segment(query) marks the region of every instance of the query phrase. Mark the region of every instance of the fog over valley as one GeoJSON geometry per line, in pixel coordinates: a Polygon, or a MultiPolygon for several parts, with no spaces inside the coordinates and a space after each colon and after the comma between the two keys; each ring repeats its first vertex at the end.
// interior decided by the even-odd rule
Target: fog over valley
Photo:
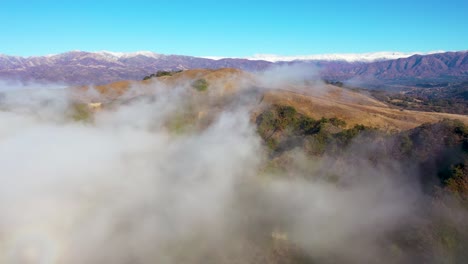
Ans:
{"type": "MultiPolygon", "coordinates": [[[[439,182],[437,173],[424,171],[420,164],[437,159],[443,149],[456,148],[466,140],[466,126],[461,123],[446,122],[424,128],[424,133],[435,134],[445,129],[454,142],[432,144],[433,150],[420,150],[417,129],[408,136],[402,132],[380,133],[376,130],[347,125],[344,120],[331,118],[314,119],[301,112],[301,102],[270,103],[273,97],[284,92],[322,98],[342,88],[325,84],[313,74],[314,68],[296,66],[273,68],[255,75],[236,70],[188,71],[131,83],[123,91],[117,86],[49,89],[54,86],[36,84],[9,89],[4,83],[0,103],[0,161],[2,169],[0,243],[2,263],[178,263],[182,262],[197,263],[360,263],[364,262],[407,263],[418,261],[436,263],[448,257],[458,260],[467,256],[463,244],[467,237],[467,212],[461,200],[439,182]],[[413,143],[413,150],[403,148],[413,143]]],[[[353,104],[352,93],[340,90],[342,100],[353,104]]],[[[459,158],[466,158],[466,151],[460,148],[453,160],[455,166],[459,158]]],[[[465,190],[455,189],[455,193],[466,195],[465,190]]]]}

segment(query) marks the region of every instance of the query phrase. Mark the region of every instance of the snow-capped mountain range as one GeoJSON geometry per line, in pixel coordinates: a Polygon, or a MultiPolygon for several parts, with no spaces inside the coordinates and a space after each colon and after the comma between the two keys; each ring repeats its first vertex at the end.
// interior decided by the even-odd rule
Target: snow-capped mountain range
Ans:
{"type": "MultiPolygon", "coordinates": [[[[370,62],[406,58],[415,55],[426,55],[439,53],[443,53],[445,51],[417,52],[385,52],[355,53],[318,54],[312,55],[307,55],[287,56],[272,54],[258,54],[248,57],[230,57],[208,56],[199,57],[214,60],[233,59],[261,60],[271,62],[307,61],[335,61],[358,62],[370,62]]],[[[86,54],[91,57],[100,57],[112,61],[116,61],[120,59],[125,59],[137,57],[144,57],[157,59],[168,55],[161,54],[150,51],[122,52],[104,51],[89,52],[77,50],[59,54],[52,54],[41,56],[31,56],[27,57],[15,56],[11,56],[0,54],[0,57],[6,58],[7,57],[32,59],[37,58],[49,58],[52,60],[71,54],[86,54]]]]}
{"type": "MultiPolygon", "coordinates": [[[[246,57],[245,59],[254,60],[263,60],[271,62],[292,61],[308,61],[312,60],[319,61],[335,61],[358,62],[369,62],[406,58],[415,55],[426,55],[438,53],[442,53],[445,51],[432,51],[430,52],[382,52],[360,53],[350,53],[324,54],[306,55],[290,56],[286,56],[271,54],[256,54],[250,57],[246,57]]],[[[206,57],[204,58],[217,59],[221,59],[225,57],[206,57]]]]}
{"type": "Polygon", "coordinates": [[[17,56],[0,55],[0,78],[24,81],[55,82],[75,85],[88,84],[101,84],[121,80],[140,80],[145,76],[160,70],[181,70],[197,68],[237,68],[248,71],[257,71],[265,69],[273,65],[279,65],[295,63],[302,63],[312,65],[319,69],[323,78],[334,80],[364,79],[369,80],[392,81],[398,80],[419,79],[437,80],[444,79],[468,80],[468,51],[420,54],[397,52],[385,52],[354,54],[334,54],[299,56],[256,55],[250,58],[213,58],[176,55],[167,55],[146,51],[133,52],[129,53],[104,51],[95,52],[72,51],[64,53],[42,56],[23,57],[17,56]]]}

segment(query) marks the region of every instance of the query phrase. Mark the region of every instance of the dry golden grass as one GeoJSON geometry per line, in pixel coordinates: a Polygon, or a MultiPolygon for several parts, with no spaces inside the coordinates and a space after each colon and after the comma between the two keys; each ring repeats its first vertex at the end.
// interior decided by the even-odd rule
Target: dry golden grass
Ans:
{"type": "MultiPolygon", "coordinates": [[[[336,117],[345,120],[349,126],[360,124],[379,128],[385,130],[407,130],[425,123],[432,123],[437,122],[445,118],[458,119],[468,125],[468,116],[444,113],[424,112],[395,109],[367,95],[357,92],[330,85],[315,84],[307,86],[287,86],[282,89],[266,90],[261,103],[254,112],[254,116],[260,112],[263,107],[270,104],[287,105],[296,108],[298,112],[316,119],[323,117],[329,118],[336,117]]],[[[204,79],[209,82],[208,94],[219,96],[229,96],[240,88],[256,85],[254,76],[250,74],[237,69],[226,68],[215,70],[200,69],[183,71],[172,76],[164,76],[156,79],[169,87],[180,86],[191,87],[186,83],[199,79],[204,79]],[[215,86],[216,89],[209,89],[215,86]]],[[[155,78],[139,82],[123,81],[93,87],[97,92],[107,100],[114,100],[123,94],[133,85],[143,89],[156,81],[155,78]]],[[[90,88],[83,86],[74,89],[77,99],[90,88]]],[[[84,101],[94,101],[88,98],[84,101]]]]}
{"type": "MultiPolygon", "coordinates": [[[[253,82],[253,77],[252,75],[237,69],[227,68],[214,70],[204,69],[198,69],[188,70],[178,73],[177,73],[172,76],[166,76],[158,78],[158,80],[170,86],[183,86],[190,82],[194,81],[198,79],[205,79],[210,85],[210,87],[216,87],[218,88],[214,91],[208,88],[213,93],[217,93],[218,95],[222,95],[231,93],[235,91],[242,86],[247,82],[253,82]]],[[[150,79],[145,82],[150,83],[153,81],[150,79]]]]}
{"type": "Polygon", "coordinates": [[[337,117],[346,121],[349,127],[358,124],[375,127],[385,130],[403,130],[410,129],[425,123],[432,123],[437,122],[445,118],[458,119],[468,125],[468,117],[464,115],[458,115],[454,114],[412,111],[395,109],[366,95],[337,87],[326,85],[324,91],[316,95],[310,94],[302,94],[294,91],[284,90],[278,90],[265,93],[263,103],[270,104],[287,105],[296,108],[298,112],[317,119],[324,117],[328,118],[337,117]]]}

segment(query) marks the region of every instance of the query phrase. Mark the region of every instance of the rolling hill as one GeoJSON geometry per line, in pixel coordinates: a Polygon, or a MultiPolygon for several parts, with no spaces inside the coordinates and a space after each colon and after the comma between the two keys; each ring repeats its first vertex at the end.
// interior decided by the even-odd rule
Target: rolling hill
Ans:
{"type": "MultiPolygon", "coordinates": [[[[141,81],[120,81],[98,86],[77,86],[66,89],[7,91],[0,96],[2,166],[9,184],[22,192],[11,194],[6,188],[2,195],[22,206],[9,208],[12,233],[2,236],[1,250],[6,252],[22,238],[23,230],[31,226],[31,218],[40,222],[31,228],[50,232],[52,241],[60,241],[63,248],[56,261],[66,263],[81,262],[85,251],[86,263],[103,263],[103,260],[148,263],[268,263],[380,263],[388,258],[390,263],[440,263],[447,259],[460,264],[466,259],[468,182],[468,116],[400,110],[370,97],[367,93],[300,77],[295,72],[285,70],[271,74],[255,74],[231,68],[218,69],[196,69],[166,73],[141,81]],[[89,243],[88,237],[99,238],[97,243],[89,243]],[[104,226],[107,232],[95,232],[104,226]]],[[[15,260],[23,260],[28,250],[12,250],[15,260]]],[[[20,249],[34,249],[36,236],[31,243],[20,244],[20,249]]]]}
{"type": "Polygon", "coordinates": [[[205,79],[213,89],[209,88],[207,94],[200,94],[189,87],[186,89],[192,92],[194,97],[202,97],[217,106],[203,111],[218,111],[219,104],[224,102],[225,98],[234,92],[244,92],[255,99],[256,109],[253,114],[254,118],[265,105],[280,105],[293,107],[300,113],[315,119],[326,118],[339,118],[347,122],[349,127],[360,124],[388,131],[393,130],[405,130],[413,128],[425,123],[434,123],[447,118],[452,119],[458,119],[468,125],[468,116],[452,114],[403,110],[384,103],[364,93],[324,83],[287,84],[279,87],[267,87],[256,79],[254,75],[240,70],[229,68],[215,70],[197,69],[180,72],[173,75],[150,79],[143,81],[123,81],[92,87],[100,93],[100,98],[83,98],[83,92],[91,88],[87,86],[75,88],[78,92],[74,96],[87,103],[105,98],[104,104],[125,98],[126,100],[143,95],[151,95],[156,92],[150,88],[156,82],[166,84],[168,89],[178,86],[183,86],[198,79],[205,79]]]}

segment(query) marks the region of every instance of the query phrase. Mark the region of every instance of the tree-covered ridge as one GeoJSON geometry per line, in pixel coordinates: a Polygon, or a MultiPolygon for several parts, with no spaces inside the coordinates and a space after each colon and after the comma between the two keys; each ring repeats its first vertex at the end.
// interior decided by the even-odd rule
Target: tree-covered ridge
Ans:
{"type": "Polygon", "coordinates": [[[152,78],[156,78],[166,76],[173,76],[174,74],[182,72],[182,70],[167,71],[161,70],[155,73],[148,75],[143,78],[143,80],[147,80],[152,78]]]}
{"type": "MultiPolygon", "coordinates": [[[[420,205],[414,217],[387,234],[385,240],[378,242],[386,244],[384,248],[392,259],[391,263],[410,263],[414,261],[423,261],[429,263],[463,263],[467,257],[466,245],[468,245],[468,223],[462,221],[468,213],[468,127],[461,122],[447,119],[433,124],[424,124],[411,130],[399,132],[386,132],[360,125],[347,127],[345,122],[336,118],[324,118],[316,120],[301,114],[289,106],[274,105],[264,110],[257,118],[257,130],[270,154],[270,160],[264,170],[266,174],[287,175],[291,171],[300,171],[307,181],[316,181],[317,174],[321,174],[326,181],[346,189],[348,184],[346,174],[362,165],[367,169],[362,172],[367,173],[374,168],[377,174],[370,177],[380,177],[379,173],[390,172],[392,178],[402,177],[401,181],[406,182],[399,188],[408,188],[416,193],[422,192],[425,199],[420,205]],[[305,153],[305,157],[296,153],[305,153]],[[316,172],[323,169],[322,173],[316,172]]],[[[408,204],[416,202],[407,200],[408,204]]],[[[366,184],[367,179],[360,184],[366,184]]]]}
{"type": "Polygon", "coordinates": [[[359,134],[375,133],[376,129],[360,125],[356,125],[349,128],[344,120],[337,118],[322,118],[317,120],[302,114],[298,113],[294,107],[275,105],[261,113],[257,118],[258,131],[259,135],[263,138],[272,151],[277,152],[281,152],[296,147],[303,147],[307,153],[318,155],[324,154],[327,149],[331,150],[332,147],[346,147],[351,141],[355,137],[359,134]]]}
{"type": "Polygon", "coordinates": [[[385,132],[374,128],[358,125],[347,127],[346,122],[338,118],[323,118],[316,120],[299,113],[291,106],[274,105],[264,110],[256,119],[258,133],[270,150],[272,156],[278,156],[290,150],[297,148],[312,156],[341,156],[351,151],[359,151],[375,163],[393,160],[400,162],[409,168],[417,167],[423,185],[433,191],[434,186],[445,187],[462,195],[468,195],[468,127],[459,121],[447,119],[434,124],[424,124],[412,130],[400,132],[385,132]]]}

